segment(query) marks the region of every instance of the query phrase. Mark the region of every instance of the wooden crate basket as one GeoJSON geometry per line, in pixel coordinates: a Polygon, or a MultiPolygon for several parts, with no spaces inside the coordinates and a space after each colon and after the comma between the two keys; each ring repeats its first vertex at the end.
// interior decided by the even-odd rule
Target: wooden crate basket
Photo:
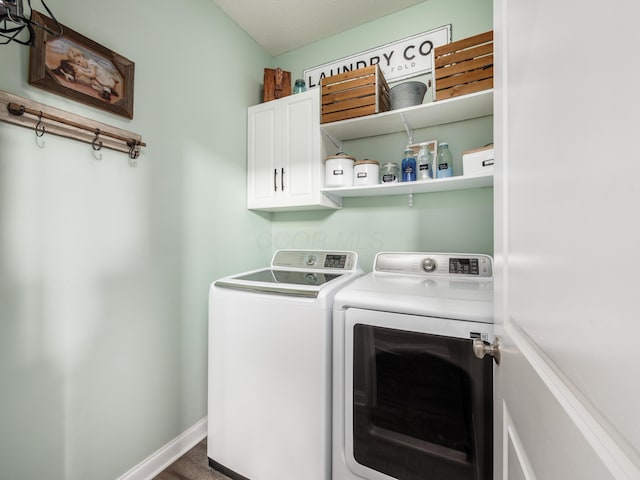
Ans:
{"type": "Polygon", "coordinates": [[[493,88],[493,31],[490,31],[435,48],[433,57],[435,86],[435,101],[493,88]]]}
{"type": "Polygon", "coordinates": [[[321,79],[321,123],[326,123],[373,114],[390,110],[389,95],[388,96],[389,87],[378,65],[366,67],[321,79]]]}

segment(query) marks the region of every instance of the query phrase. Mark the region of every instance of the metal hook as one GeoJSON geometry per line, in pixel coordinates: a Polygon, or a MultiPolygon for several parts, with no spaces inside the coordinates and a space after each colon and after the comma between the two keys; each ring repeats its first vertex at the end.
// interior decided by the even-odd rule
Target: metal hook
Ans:
{"type": "Polygon", "coordinates": [[[96,128],[95,135],[95,136],[91,144],[94,151],[98,151],[101,150],[102,146],[103,146],[102,141],[99,140],[100,130],[96,128]]]}
{"type": "Polygon", "coordinates": [[[137,161],[136,161],[140,154],[140,151],[138,147],[139,143],[135,140],[126,143],[129,147],[129,154],[128,152],[129,159],[129,163],[132,167],[136,167],[137,165],[137,161]]]}
{"type": "Polygon", "coordinates": [[[37,137],[42,137],[45,133],[45,127],[42,121],[43,116],[43,112],[41,110],[38,116],[38,121],[36,125],[35,126],[35,132],[37,137]]]}

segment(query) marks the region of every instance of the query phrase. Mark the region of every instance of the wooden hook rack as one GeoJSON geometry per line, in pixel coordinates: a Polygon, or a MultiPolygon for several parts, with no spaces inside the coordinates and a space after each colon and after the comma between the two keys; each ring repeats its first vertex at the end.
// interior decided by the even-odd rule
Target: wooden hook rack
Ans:
{"type": "Polygon", "coordinates": [[[38,137],[49,133],[90,144],[95,151],[105,148],[126,153],[129,157],[129,162],[132,166],[136,166],[141,147],[145,147],[146,143],[142,141],[141,135],[137,134],[74,114],[5,92],[0,91],[0,120],[9,123],[27,128],[33,129],[38,137]]]}

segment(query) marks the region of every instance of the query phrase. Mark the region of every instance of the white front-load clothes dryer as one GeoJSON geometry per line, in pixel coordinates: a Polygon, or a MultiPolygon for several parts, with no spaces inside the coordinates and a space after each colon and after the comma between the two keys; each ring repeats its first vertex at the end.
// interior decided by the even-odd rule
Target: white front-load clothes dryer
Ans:
{"type": "Polygon", "coordinates": [[[270,267],[252,271],[218,280],[211,285],[209,296],[209,348],[208,443],[207,450],[210,466],[234,479],[265,480],[331,480],[331,329],[333,300],[335,293],[362,273],[357,264],[357,256],[354,252],[281,250],[274,254],[270,267]]]}
{"type": "Polygon", "coordinates": [[[492,258],[486,255],[384,252],[376,255],[373,271],[356,279],[337,294],[334,301],[333,339],[333,480],[490,480],[492,476],[492,432],[493,366],[491,357],[477,358],[486,345],[494,340],[492,258]]]}

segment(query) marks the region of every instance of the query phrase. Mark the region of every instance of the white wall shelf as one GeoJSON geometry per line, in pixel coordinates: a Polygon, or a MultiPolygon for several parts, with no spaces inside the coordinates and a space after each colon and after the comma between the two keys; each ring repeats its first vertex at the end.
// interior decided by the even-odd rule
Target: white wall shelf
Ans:
{"type": "Polygon", "coordinates": [[[344,120],[336,122],[321,124],[321,129],[332,138],[339,141],[355,139],[406,131],[407,126],[413,130],[492,115],[493,111],[493,91],[492,89],[448,99],[362,117],[344,120]]]}
{"type": "Polygon", "coordinates": [[[431,180],[423,180],[412,182],[407,182],[380,184],[368,186],[324,188],[322,192],[337,198],[371,196],[400,195],[422,193],[428,193],[477,188],[493,186],[493,174],[483,174],[485,175],[463,176],[457,176],[431,180]]]}

